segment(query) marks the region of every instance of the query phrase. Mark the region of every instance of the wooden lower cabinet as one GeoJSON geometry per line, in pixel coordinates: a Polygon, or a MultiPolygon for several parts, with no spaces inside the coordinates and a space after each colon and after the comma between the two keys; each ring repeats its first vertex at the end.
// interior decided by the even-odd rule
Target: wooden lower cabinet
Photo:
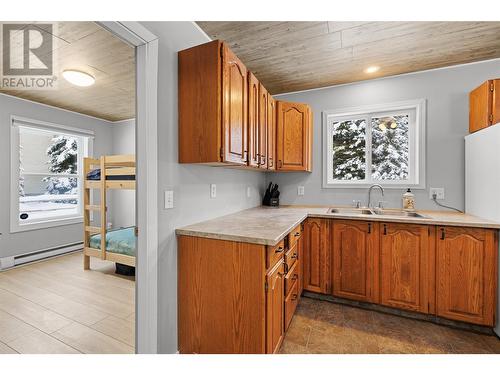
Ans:
{"type": "Polygon", "coordinates": [[[497,285],[498,243],[496,231],[487,229],[451,227],[438,227],[436,243],[436,252],[437,316],[483,325],[494,326],[495,322],[495,317],[497,285]]]}
{"type": "Polygon", "coordinates": [[[284,265],[281,261],[274,269],[270,271],[266,278],[266,353],[274,353],[278,351],[284,336],[284,265]]]}
{"type": "Polygon", "coordinates": [[[416,225],[401,223],[382,223],[380,230],[380,302],[384,305],[428,314],[434,294],[434,264],[431,262],[434,242],[434,228],[426,225],[416,225]]]}
{"type": "Polygon", "coordinates": [[[378,278],[379,274],[378,269],[378,254],[379,256],[378,242],[379,224],[375,222],[358,221],[348,220],[334,220],[332,223],[332,238],[331,236],[333,259],[332,265],[333,287],[333,295],[339,297],[369,302],[378,302],[379,295],[378,278]]]}
{"type": "Polygon", "coordinates": [[[303,241],[303,289],[308,291],[326,294],[330,292],[330,241],[329,236],[330,220],[319,218],[309,218],[304,222],[303,241]]]}

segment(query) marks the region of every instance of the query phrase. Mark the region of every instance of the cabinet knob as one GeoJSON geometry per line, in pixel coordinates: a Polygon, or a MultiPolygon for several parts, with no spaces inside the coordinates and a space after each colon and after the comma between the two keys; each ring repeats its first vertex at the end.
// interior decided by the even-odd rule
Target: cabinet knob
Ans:
{"type": "Polygon", "coordinates": [[[300,232],[296,232],[294,235],[295,237],[299,237],[300,236],[300,232]]]}
{"type": "Polygon", "coordinates": [[[291,301],[292,300],[293,301],[297,299],[298,298],[298,294],[293,294],[291,301]]]}
{"type": "Polygon", "coordinates": [[[282,253],[284,249],[283,247],[279,246],[275,251],[275,253],[282,253]]]}

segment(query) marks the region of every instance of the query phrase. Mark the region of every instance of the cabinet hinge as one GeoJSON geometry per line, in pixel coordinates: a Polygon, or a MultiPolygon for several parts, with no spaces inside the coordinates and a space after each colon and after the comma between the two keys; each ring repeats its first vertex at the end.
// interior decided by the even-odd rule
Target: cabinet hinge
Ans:
{"type": "Polygon", "coordinates": [[[220,158],[222,162],[223,160],[224,153],[224,149],[222,146],[220,149],[220,158]]]}
{"type": "Polygon", "coordinates": [[[266,280],[265,285],[265,291],[267,292],[269,288],[268,282],[266,280]]]}
{"type": "Polygon", "coordinates": [[[491,83],[490,86],[490,91],[493,92],[494,90],[494,83],[491,83]]]}
{"type": "Polygon", "coordinates": [[[493,114],[490,114],[489,117],[489,122],[492,123],[493,121],[493,114]]]}

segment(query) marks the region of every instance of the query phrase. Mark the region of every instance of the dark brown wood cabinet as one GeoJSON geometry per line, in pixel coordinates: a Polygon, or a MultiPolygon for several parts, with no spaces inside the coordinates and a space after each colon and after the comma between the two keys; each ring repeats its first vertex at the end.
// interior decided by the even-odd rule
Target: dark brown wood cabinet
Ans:
{"type": "Polygon", "coordinates": [[[249,86],[248,91],[248,134],[249,166],[255,167],[259,167],[260,161],[259,148],[260,150],[260,136],[259,113],[260,100],[259,89],[260,84],[256,77],[250,71],[248,78],[248,82],[249,86]]]}
{"type": "Polygon", "coordinates": [[[378,302],[379,297],[378,268],[379,260],[379,223],[375,222],[371,222],[347,220],[334,220],[332,224],[332,244],[333,264],[332,268],[333,284],[332,292],[334,296],[362,301],[373,302],[378,302]]]}
{"type": "Polygon", "coordinates": [[[303,254],[302,258],[303,264],[303,288],[308,291],[326,294],[330,292],[330,248],[329,231],[330,225],[328,219],[314,218],[309,218],[304,222],[303,243],[303,254]]]}
{"type": "Polygon", "coordinates": [[[500,94],[498,93],[500,89],[500,79],[493,79],[485,82],[469,93],[469,132],[472,133],[497,123],[500,122],[500,94]]]}
{"type": "Polygon", "coordinates": [[[277,143],[276,151],[277,163],[276,169],[280,171],[312,171],[312,112],[309,106],[305,104],[277,101],[276,109],[277,113],[276,119],[277,143]]]}
{"type": "Polygon", "coordinates": [[[431,261],[433,248],[434,228],[426,225],[415,225],[404,223],[382,223],[380,229],[380,277],[381,281],[380,296],[381,304],[388,306],[402,309],[428,313],[434,294],[434,265],[431,261]]]}
{"type": "Polygon", "coordinates": [[[437,315],[443,317],[482,325],[493,326],[495,321],[498,249],[497,235],[495,230],[473,228],[448,227],[439,227],[436,240],[436,293],[437,315]]]}
{"type": "Polygon", "coordinates": [[[274,269],[269,272],[266,278],[266,353],[275,353],[278,351],[284,336],[284,329],[285,325],[284,316],[284,265],[282,261],[276,265],[274,269]]]}

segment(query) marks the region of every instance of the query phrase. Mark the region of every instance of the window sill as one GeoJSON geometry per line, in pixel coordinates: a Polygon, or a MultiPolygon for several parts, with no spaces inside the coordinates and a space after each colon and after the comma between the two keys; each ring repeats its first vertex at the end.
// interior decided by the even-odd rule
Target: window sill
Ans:
{"type": "Polygon", "coordinates": [[[35,222],[23,224],[15,223],[11,223],[10,233],[15,233],[28,231],[35,230],[52,228],[62,226],[83,223],[83,216],[76,216],[74,217],[68,217],[49,220],[35,222]]]}
{"type": "Polygon", "coordinates": [[[367,189],[373,185],[381,185],[385,189],[406,189],[408,188],[416,190],[425,190],[426,188],[425,184],[386,184],[374,182],[373,184],[369,183],[365,184],[365,183],[354,184],[350,183],[340,184],[330,184],[324,183],[321,188],[328,189],[367,189]]]}

